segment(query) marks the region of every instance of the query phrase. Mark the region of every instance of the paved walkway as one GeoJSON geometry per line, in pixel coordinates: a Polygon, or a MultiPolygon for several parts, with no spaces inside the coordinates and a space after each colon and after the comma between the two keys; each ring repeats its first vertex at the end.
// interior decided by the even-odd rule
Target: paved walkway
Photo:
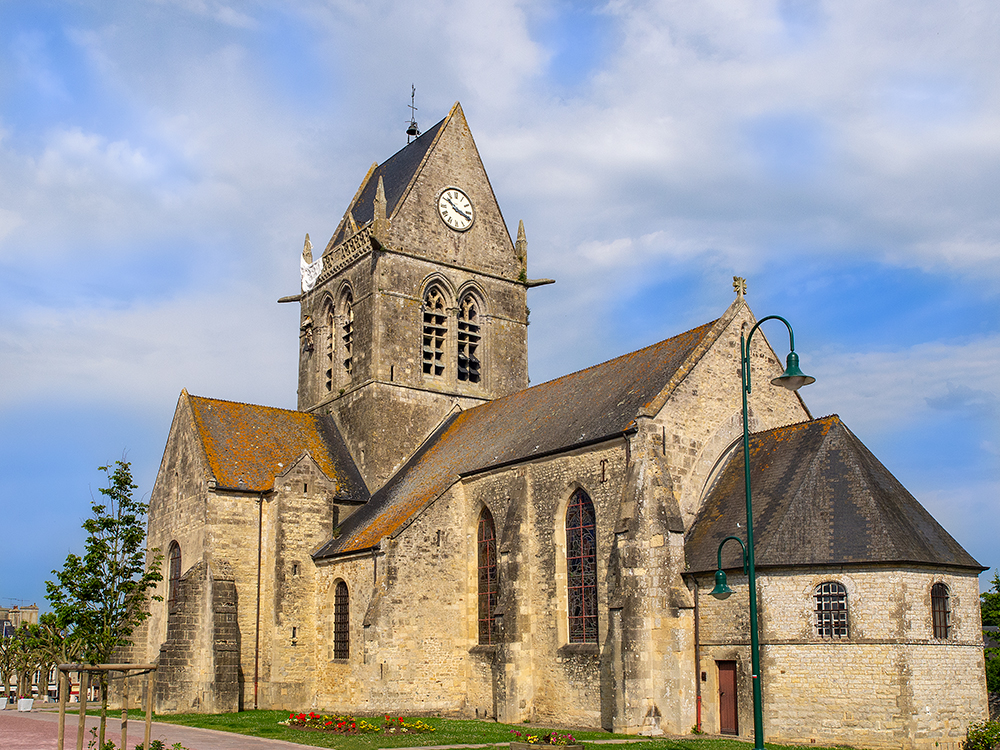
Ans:
{"type": "MultiPolygon", "coordinates": [[[[167,748],[178,742],[190,750],[300,750],[311,746],[279,740],[257,738],[228,732],[188,727],[153,721],[151,738],[163,741],[167,748]]],[[[58,726],[58,712],[50,710],[23,712],[8,709],[0,711],[0,750],[57,750],[58,726]]],[[[63,750],[75,750],[78,725],[78,714],[67,712],[65,737],[63,750]]],[[[128,726],[128,750],[132,749],[144,739],[144,722],[131,719],[128,726]]],[[[399,748],[394,750],[443,750],[485,748],[504,743],[468,745],[447,745],[431,747],[399,748]]],[[[120,720],[108,716],[106,738],[118,743],[121,737],[120,720]]],[[[613,745],[647,741],[653,738],[639,737],[605,740],[588,740],[587,743],[613,745]]],[[[84,749],[91,739],[90,729],[99,727],[99,717],[88,715],[84,743],[84,749]]]]}
{"type": "MultiPolygon", "coordinates": [[[[191,750],[300,750],[309,746],[278,740],[261,739],[232,733],[153,722],[151,739],[161,739],[168,748],[178,742],[191,750]]],[[[1,710],[0,715],[0,747],[4,750],[58,750],[58,712],[36,711],[20,713],[14,710],[1,710]]],[[[76,750],[78,714],[66,712],[66,733],[63,750],[76,750]]],[[[128,726],[128,750],[144,740],[144,722],[130,719],[128,726]]],[[[108,717],[106,737],[118,744],[121,738],[120,720],[108,717]]],[[[84,748],[90,740],[89,728],[99,726],[99,717],[88,716],[84,748]]]]}

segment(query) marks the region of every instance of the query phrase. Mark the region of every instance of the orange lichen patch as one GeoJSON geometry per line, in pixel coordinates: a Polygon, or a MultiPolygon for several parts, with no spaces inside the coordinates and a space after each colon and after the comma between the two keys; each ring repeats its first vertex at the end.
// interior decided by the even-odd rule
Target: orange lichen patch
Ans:
{"type": "Polygon", "coordinates": [[[373,547],[384,536],[395,534],[406,522],[463,476],[500,465],[553,453],[621,434],[633,424],[641,409],[663,390],[680,367],[685,364],[714,325],[714,321],[670,339],[592,367],[461,412],[435,434],[399,473],[345,524],[344,535],[327,546],[318,555],[344,553],[373,547]]]}
{"type": "Polygon", "coordinates": [[[344,480],[341,468],[337,466],[323,437],[318,416],[301,412],[220,400],[189,396],[195,422],[213,474],[218,484],[224,487],[239,487],[254,491],[267,491],[273,487],[275,477],[283,472],[304,452],[308,452],[326,476],[343,486],[344,480]]]}

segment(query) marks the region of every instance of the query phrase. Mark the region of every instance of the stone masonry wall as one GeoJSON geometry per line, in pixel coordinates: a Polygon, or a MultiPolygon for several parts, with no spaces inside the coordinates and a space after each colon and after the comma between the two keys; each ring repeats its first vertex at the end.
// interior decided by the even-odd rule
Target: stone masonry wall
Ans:
{"type": "Polygon", "coordinates": [[[239,695],[237,678],[240,634],[236,619],[235,587],[229,567],[220,561],[212,565],[200,561],[179,580],[176,600],[170,604],[167,637],[160,649],[154,687],[157,711],[161,713],[186,712],[221,713],[236,711],[239,707],[239,695]]]}
{"type": "Polygon", "coordinates": [[[150,602],[150,617],[145,623],[143,644],[144,660],[154,661],[159,653],[160,645],[167,637],[168,555],[171,542],[178,542],[181,553],[181,573],[185,572],[202,559],[207,546],[206,509],[207,482],[210,475],[206,466],[202,447],[196,436],[193,418],[186,395],[181,394],[155,484],[150,497],[147,526],[147,565],[155,553],[161,555],[163,579],[151,594],[160,596],[163,600],[150,602]]]}
{"type": "MultiPolygon", "coordinates": [[[[770,742],[844,743],[866,747],[959,748],[969,723],[985,717],[986,707],[976,575],[969,573],[940,573],[917,568],[840,568],[825,570],[768,571],[758,575],[759,584],[765,733],[770,742]],[[841,582],[848,591],[849,639],[820,638],[815,632],[815,586],[830,580],[841,582]],[[953,629],[946,640],[932,637],[930,589],[935,582],[949,586],[953,629]]],[[[703,722],[707,732],[718,731],[718,675],[714,660],[738,660],[740,735],[752,737],[752,699],[749,686],[749,629],[746,577],[734,574],[729,583],[736,593],[723,603],[706,595],[714,583],[708,576],[700,577],[701,671],[705,673],[703,722]]]]}

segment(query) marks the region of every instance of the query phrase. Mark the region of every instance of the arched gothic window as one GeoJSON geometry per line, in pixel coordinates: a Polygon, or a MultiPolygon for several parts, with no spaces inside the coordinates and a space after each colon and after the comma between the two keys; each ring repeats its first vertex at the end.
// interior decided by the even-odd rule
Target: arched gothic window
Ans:
{"type": "Polygon", "coordinates": [[[333,304],[328,300],[323,308],[324,344],[323,364],[324,372],[324,386],[326,394],[333,391],[333,379],[336,342],[336,322],[333,304]]]}
{"type": "Polygon", "coordinates": [[[464,297],[459,307],[458,322],[458,351],[457,372],[458,380],[479,383],[481,378],[481,365],[478,353],[481,340],[479,310],[478,304],[473,294],[469,294],[464,297]]]}
{"type": "Polygon", "coordinates": [[[567,510],[565,522],[568,588],[569,643],[598,643],[596,524],[594,507],[586,492],[579,488],[572,495],[567,510]]]}
{"type": "Polygon", "coordinates": [[[845,638],[849,636],[847,590],[840,582],[823,582],[815,590],[817,634],[822,637],[833,638],[845,638]]]}
{"type": "Polygon", "coordinates": [[[479,644],[491,644],[497,641],[494,623],[494,615],[498,594],[498,579],[495,528],[490,511],[485,507],[479,517],[477,542],[478,552],[478,640],[479,644]]]}
{"type": "Polygon", "coordinates": [[[950,632],[950,607],[948,587],[942,583],[933,584],[931,591],[932,613],[933,637],[939,639],[948,639],[950,632]]]}
{"type": "Polygon", "coordinates": [[[347,659],[349,655],[349,595],[346,583],[341,580],[336,585],[334,599],[334,624],[333,655],[334,659],[347,659]]]}
{"type": "Polygon", "coordinates": [[[179,545],[176,541],[172,541],[169,546],[168,557],[168,605],[173,604],[177,601],[179,580],[181,576],[181,553],[179,545]]]}
{"type": "Polygon", "coordinates": [[[422,338],[423,374],[438,377],[443,376],[445,369],[445,341],[447,333],[447,322],[444,296],[435,285],[428,289],[423,302],[423,333],[422,338]]]}
{"type": "Polygon", "coordinates": [[[342,339],[344,350],[344,355],[343,364],[345,372],[350,376],[353,371],[353,329],[354,325],[353,304],[353,295],[350,290],[346,290],[342,297],[342,339]]]}

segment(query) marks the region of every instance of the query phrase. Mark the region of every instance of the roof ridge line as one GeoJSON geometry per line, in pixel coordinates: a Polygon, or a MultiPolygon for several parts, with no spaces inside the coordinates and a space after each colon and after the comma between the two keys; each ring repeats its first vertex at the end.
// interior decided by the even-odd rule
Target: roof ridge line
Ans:
{"type": "Polygon", "coordinates": [[[674,373],[658,394],[639,410],[637,417],[654,417],[663,407],[672,392],[702,358],[709,348],[717,342],[723,331],[736,316],[737,312],[745,306],[749,312],[749,308],[744,299],[737,298],[720,317],[715,320],[712,327],[680,366],[676,369],[674,373]]]}
{"type": "Polygon", "coordinates": [[[450,123],[457,109],[460,109],[460,105],[457,100],[446,116],[440,123],[433,126],[438,128],[431,142],[428,146],[423,155],[420,162],[414,170],[407,185],[398,198],[391,214],[387,217],[390,222],[395,218],[412,189],[419,175],[427,162],[431,153],[436,147],[443,133],[450,123]]]}
{"type": "Polygon", "coordinates": [[[823,422],[832,419],[834,419],[846,428],[846,425],[837,413],[832,413],[823,417],[815,418],[811,418],[783,425],[775,426],[767,429],[749,433],[752,436],[761,436],[772,432],[810,424],[823,422]]]}
{"type": "Polygon", "coordinates": [[[378,170],[381,165],[375,160],[366,173],[343,215],[321,255],[322,258],[335,247],[334,242],[339,235],[347,220],[349,215],[351,215],[356,204],[373,173],[378,170]]]}
{"type": "Polygon", "coordinates": [[[204,401],[213,401],[251,407],[261,408],[300,414],[310,416],[318,417],[324,415],[318,415],[312,412],[306,412],[296,409],[290,409],[286,408],[233,400],[194,395],[189,393],[184,388],[184,393],[186,393],[189,399],[196,399],[204,401]]]}

